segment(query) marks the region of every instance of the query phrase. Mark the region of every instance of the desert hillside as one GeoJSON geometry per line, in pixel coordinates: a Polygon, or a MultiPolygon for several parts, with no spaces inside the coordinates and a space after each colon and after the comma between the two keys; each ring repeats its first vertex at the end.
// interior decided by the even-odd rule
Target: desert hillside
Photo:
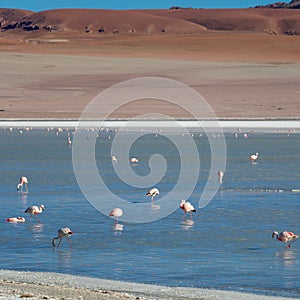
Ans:
{"type": "Polygon", "coordinates": [[[32,12],[13,9],[0,9],[0,28],[2,33],[11,34],[17,34],[21,36],[33,33],[40,36],[45,35],[50,32],[73,32],[88,35],[95,34],[99,35],[132,33],[141,34],[198,34],[207,30],[236,32],[236,31],[272,34],[280,34],[295,35],[300,34],[300,15],[298,10],[294,9],[273,9],[263,8],[241,9],[204,9],[172,8],[174,9],[156,10],[142,10],[128,11],[93,9],[61,9],[37,12],[32,12]]]}
{"type": "Polygon", "coordinates": [[[300,15],[298,9],[280,9],[260,8],[238,9],[201,9],[177,8],[157,10],[133,10],[127,11],[95,9],[60,9],[36,12],[13,9],[0,9],[0,51],[17,52],[30,52],[50,54],[87,55],[141,57],[152,57],[184,59],[194,59],[220,61],[248,61],[291,62],[300,60],[300,15]]]}
{"type": "Polygon", "coordinates": [[[5,10],[0,11],[1,25],[2,32],[23,34],[25,32],[39,32],[40,34],[58,31],[74,32],[86,34],[98,33],[143,33],[152,34],[161,32],[170,33],[198,33],[206,29],[205,27],[191,22],[166,16],[157,16],[153,14],[147,14],[141,11],[122,11],[94,9],[56,9],[58,10],[43,11],[35,13],[27,14],[12,10],[7,11],[5,10]]]}
{"type": "Polygon", "coordinates": [[[159,10],[149,10],[148,13],[171,18],[184,20],[190,22],[204,26],[209,30],[228,31],[257,32],[272,34],[300,34],[300,15],[298,10],[284,9],[250,8],[248,9],[181,9],[159,10]]]}
{"type": "MultiPolygon", "coordinates": [[[[260,8],[238,9],[196,9],[174,8],[162,10],[140,10],[122,11],[94,9],[61,9],[37,12],[9,9],[0,9],[0,49],[1,71],[0,119],[13,118],[78,118],[86,105],[103,90],[125,80],[144,76],[170,78],[184,83],[198,91],[212,107],[219,118],[269,118],[273,119],[300,118],[299,98],[300,72],[300,15],[298,9],[280,9],[260,8]]],[[[177,118],[188,117],[184,112],[157,102],[153,103],[142,101],[117,112],[113,118],[127,118],[155,110],[161,113],[165,113],[177,118]]],[[[106,111],[103,106],[103,115],[96,117],[105,117],[106,111]]]]}

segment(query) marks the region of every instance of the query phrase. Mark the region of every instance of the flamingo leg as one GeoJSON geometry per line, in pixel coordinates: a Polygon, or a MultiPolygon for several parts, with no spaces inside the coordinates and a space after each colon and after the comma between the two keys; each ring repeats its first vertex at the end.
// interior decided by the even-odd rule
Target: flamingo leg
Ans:
{"type": "Polygon", "coordinates": [[[154,206],[154,196],[151,197],[152,206],[154,206]]]}
{"type": "Polygon", "coordinates": [[[40,218],[39,220],[38,215],[35,215],[36,218],[38,222],[40,222],[40,218]]]}
{"type": "Polygon", "coordinates": [[[192,213],[190,211],[190,218],[192,221],[192,213]]]}
{"type": "Polygon", "coordinates": [[[56,246],[55,245],[55,240],[59,238],[57,236],[55,239],[54,237],[52,241],[53,251],[56,246]]]}
{"type": "Polygon", "coordinates": [[[287,244],[287,248],[291,248],[291,244],[295,242],[296,240],[297,239],[293,239],[290,243],[287,244]]]}
{"type": "Polygon", "coordinates": [[[58,241],[57,249],[59,247],[62,240],[62,238],[59,238],[59,243],[58,241]]]}
{"type": "Polygon", "coordinates": [[[71,250],[72,248],[72,244],[70,238],[68,238],[68,242],[70,246],[71,250]]]}

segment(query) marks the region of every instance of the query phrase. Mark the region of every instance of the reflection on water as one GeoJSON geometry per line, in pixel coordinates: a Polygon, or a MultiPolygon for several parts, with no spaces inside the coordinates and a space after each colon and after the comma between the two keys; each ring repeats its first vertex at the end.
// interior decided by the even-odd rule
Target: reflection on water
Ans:
{"type": "Polygon", "coordinates": [[[182,224],[181,228],[186,230],[190,229],[194,226],[195,222],[193,220],[189,219],[188,220],[184,220],[180,223],[182,224]]]}
{"type": "Polygon", "coordinates": [[[124,225],[123,224],[119,224],[117,223],[113,225],[113,230],[116,231],[123,231],[124,227],[124,225]]]}
{"type": "Polygon", "coordinates": [[[276,257],[278,257],[280,261],[283,265],[284,266],[288,268],[294,267],[294,266],[296,263],[296,251],[292,249],[286,249],[282,251],[276,253],[276,257]]]}
{"type": "Polygon", "coordinates": [[[221,200],[223,197],[223,189],[222,191],[223,187],[221,186],[217,194],[216,195],[217,197],[218,195],[221,200]]]}
{"type": "Polygon", "coordinates": [[[72,251],[70,250],[66,251],[64,250],[60,250],[55,252],[59,253],[58,254],[58,258],[57,265],[59,269],[59,270],[63,270],[68,269],[71,267],[72,257],[72,251]]]}
{"type": "Polygon", "coordinates": [[[34,233],[42,233],[44,229],[44,224],[42,223],[30,223],[29,226],[30,230],[34,233]]]}
{"type": "Polygon", "coordinates": [[[40,223],[29,223],[29,226],[28,226],[32,233],[33,238],[36,240],[42,239],[41,238],[45,235],[43,234],[44,228],[44,224],[40,223]]]}
{"type": "Polygon", "coordinates": [[[155,210],[159,210],[160,209],[160,205],[152,204],[151,207],[151,209],[155,210]]]}
{"type": "Polygon", "coordinates": [[[23,207],[25,208],[26,205],[27,207],[27,201],[28,195],[23,193],[18,194],[20,195],[20,199],[23,207]]]}

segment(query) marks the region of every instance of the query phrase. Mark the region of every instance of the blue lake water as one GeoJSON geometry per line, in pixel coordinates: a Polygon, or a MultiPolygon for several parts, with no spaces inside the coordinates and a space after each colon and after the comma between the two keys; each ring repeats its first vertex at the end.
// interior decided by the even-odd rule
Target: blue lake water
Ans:
{"type": "MultiPolygon", "coordinates": [[[[72,162],[72,147],[67,144],[67,132],[63,131],[56,135],[56,131],[37,130],[18,132],[1,129],[0,136],[1,178],[0,185],[1,244],[0,248],[1,268],[15,270],[56,272],[118,280],[178,286],[213,288],[294,297],[300,297],[300,239],[287,249],[284,244],[271,238],[272,231],[289,230],[299,234],[300,200],[300,138],[300,134],[251,134],[247,140],[240,135],[237,140],[232,134],[226,134],[227,162],[223,184],[209,204],[202,209],[198,208],[199,199],[210,169],[210,154],[207,139],[196,134],[192,137],[200,150],[201,169],[197,185],[188,200],[199,210],[193,216],[193,223],[189,223],[181,217],[183,213],[179,208],[171,214],[155,222],[140,224],[125,223],[122,231],[114,231],[114,220],[97,211],[84,197],[75,178],[72,162]],[[60,227],[69,227],[76,233],[71,237],[73,248],[69,248],[67,241],[63,240],[60,248],[53,251],[51,241],[60,227]],[[28,206],[44,204],[47,209],[39,216],[41,223],[33,219],[30,223],[24,211],[28,206]],[[19,176],[28,176],[29,194],[17,193],[16,188],[19,176]],[[5,218],[13,216],[25,216],[26,222],[22,224],[5,223],[5,218]],[[256,151],[260,153],[259,161],[255,164],[250,163],[248,156],[256,151]]],[[[137,142],[132,153],[141,160],[133,169],[141,177],[150,171],[146,160],[155,152],[164,155],[169,163],[166,174],[157,185],[161,192],[158,198],[171,191],[180,173],[180,165],[177,151],[163,136],[147,135],[137,142]]],[[[114,172],[110,158],[110,147],[113,140],[113,133],[101,132],[96,144],[96,159],[100,174],[113,192],[128,201],[150,203],[150,199],[145,196],[147,189],[135,188],[120,181],[114,172]]],[[[123,132],[124,141],[129,133],[123,132]]],[[[173,200],[179,205],[181,198],[173,200]]]]}

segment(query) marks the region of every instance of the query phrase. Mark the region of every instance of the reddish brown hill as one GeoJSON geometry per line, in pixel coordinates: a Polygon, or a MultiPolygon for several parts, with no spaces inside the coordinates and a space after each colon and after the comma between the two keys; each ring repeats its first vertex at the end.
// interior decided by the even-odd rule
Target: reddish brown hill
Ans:
{"type": "Polygon", "coordinates": [[[282,8],[295,9],[299,9],[300,7],[300,1],[298,0],[292,0],[292,1],[288,3],[284,2],[277,2],[266,5],[261,5],[255,7],[257,8],[269,8],[274,9],[282,8]]]}
{"type": "Polygon", "coordinates": [[[157,33],[161,32],[172,33],[198,33],[206,29],[204,26],[199,25],[185,21],[186,20],[175,19],[163,16],[158,16],[142,13],[144,12],[132,11],[102,10],[99,9],[60,9],[56,10],[53,10],[38,12],[24,17],[12,28],[7,29],[13,29],[30,31],[43,30],[53,31],[52,30],[84,32],[102,32],[126,33],[130,32],[143,33],[157,33]]]}
{"type": "MultiPolygon", "coordinates": [[[[252,8],[250,9],[176,9],[154,10],[136,10],[124,11],[93,9],[62,9],[43,11],[35,13],[28,11],[9,9],[0,9],[0,13],[1,31],[20,35],[26,33],[36,32],[35,37],[44,35],[45,33],[52,32],[51,37],[55,38],[55,31],[64,32],[69,34],[72,39],[72,33],[87,35],[87,33],[91,34],[122,33],[163,34],[167,33],[174,34],[197,34],[207,30],[220,31],[232,31],[277,34],[300,35],[300,17],[299,10],[286,9],[252,8]]],[[[32,38],[27,33],[26,38],[32,38]]]]}
{"type": "Polygon", "coordinates": [[[7,25],[8,24],[19,22],[21,20],[25,17],[32,14],[34,12],[30,11],[15,9],[1,9],[0,7],[0,27],[3,27],[7,25]]]}
{"type": "Polygon", "coordinates": [[[262,32],[284,34],[292,30],[295,33],[300,32],[300,16],[299,11],[295,10],[279,9],[274,10],[270,9],[171,9],[169,10],[145,10],[145,13],[179,19],[200,24],[211,30],[240,31],[262,32]]]}

